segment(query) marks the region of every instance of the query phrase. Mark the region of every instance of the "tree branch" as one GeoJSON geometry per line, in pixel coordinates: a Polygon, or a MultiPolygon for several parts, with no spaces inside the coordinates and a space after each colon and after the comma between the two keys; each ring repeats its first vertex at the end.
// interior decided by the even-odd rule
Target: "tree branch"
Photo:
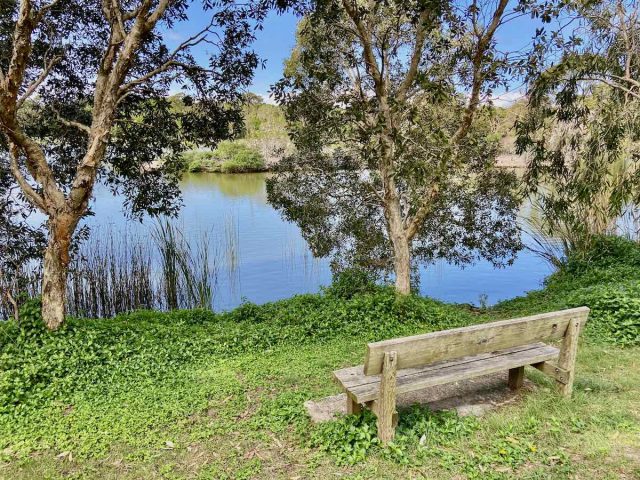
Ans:
{"type": "Polygon", "coordinates": [[[119,95],[123,94],[135,86],[146,82],[155,76],[166,71],[175,66],[181,66],[184,68],[190,68],[190,66],[175,60],[176,56],[182,51],[186,49],[197,45],[206,40],[208,33],[213,25],[213,19],[206,27],[183,42],[171,52],[166,62],[144,75],[121,86],[119,90],[119,95]]]}
{"type": "Polygon", "coordinates": [[[91,132],[91,128],[88,126],[80,122],[74,121],[69,120],[64,118],[58,113],[56,111],[56,117],[60,123],[61,123],[67,126],[76,128],[88,134],[92,133],[91,132]]]}
{"type": "Polygon", "coordinates": [[[43,70],[36,80],[29,85],[22,96],[17,100],[16,105],[16,110],[19,110],[23,104],[38,88],[47,77],[52,69],[62,58],[61,56],[56,56],[47,64],[45,66],[43,70]]]}
{"type": "Polygon", "coordinates": [[[355,9],[350,5],[349,0],[343,0],[343,5],[347,13],[355,25],[363,47],[365,64],[368,66],[369,73],[373,78],[376,85],[376,89],[382,89],[383,79],[372,48],[371,42],[370,33],[355,9]]]}
{"type": "Polygon", "coordinates": [[[47,212],[46,204],[43,198],[36,192],[23,175],[20,169],[18,161],[19,151],[18,147],[14,143],[10,143],[9,153],[10,161],[10,169],[19,186],[27,198],[44,213],[46,214],[47,212]]]}
{"type": "MultiPolygon", "coordinates": [[[[500,26],[503,15],[509,0],[499,0],[491,22],[485,31],[479,35],[476,52],[472,60],[473,70],[472,88],[469,103],[464,114],[463,119],[459,127],[452,137],[451,144],[456,145],[466,136],[473,120],[475,112],[480,102],[480,94],[483,82],[483,62],[486,50],[490,45],[496,30],[500,26]]],[[[474,30],[478,28],[476,20],[474,22],[474,30]]]]}
{"type": "Polygon", "coordinates": [[[406,99],[407,93],[411,87],[417,75],[418,69],[422,55],[427,31],[426,24],[429,11],[425,9],[421,13],[418,21],[419,25],[416,34],[416,38],[407,73],[397,92],[400,102],[406,99]]]}

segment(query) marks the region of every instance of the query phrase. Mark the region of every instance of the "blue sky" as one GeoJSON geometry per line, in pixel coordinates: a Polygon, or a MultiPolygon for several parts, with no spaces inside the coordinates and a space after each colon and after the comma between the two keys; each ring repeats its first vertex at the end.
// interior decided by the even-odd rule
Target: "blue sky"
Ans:
{"type": "MultiPolygon", "coordinates": [[[[279,15],[273,12],[265,20],[263,30],[257,32],[254,49],[266,63],[264,68],[257,69],[250,90],[267,98],[270,86],[281,78],[283,63],[290,53],[295,44],[295,34],[298,18],[290,13],[279,15]]],[[[521,17],[502,26],[495,35],[501,49],[510,51],[526,48],[540,23],[527,17],[521,17]]],[[[176,45],[203,27],[209,19],[209,14],[199,11],[198,7],[193,6],[190,10],[190,20],[185,23],[179,24],[176,29],[165,32],[165,38],[170,47],[176,45]]],[[[507,103],[522,93],[511,92],[499,94],[497,98],[499,104],[503,98],[507,103]]],[[[197,54],[202,56],[202,60],[206,62],[206,50],[201,49],[197,54]]],[[[518,90],[520,85],[514,84],[511,89],[518,90]]]]}

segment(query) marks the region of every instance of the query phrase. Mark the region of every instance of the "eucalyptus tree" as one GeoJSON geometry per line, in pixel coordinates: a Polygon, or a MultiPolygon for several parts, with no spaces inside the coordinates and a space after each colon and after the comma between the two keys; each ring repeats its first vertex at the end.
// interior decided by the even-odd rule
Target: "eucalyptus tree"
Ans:
{"type": "Polygon", "coordinates": [[[285,109],[291,137],[297,148],[297,155],[282,162],[276,175],[268,181],[269,200],[289,219],[299,224],[316,255],[334,257],[334,266],[357,264],[370,269],[394,272],[396,290],[403,295],[410,292],[412,267],[439,258],[462,264],[482,256],[499,265],[509,262],[520,244],[516,223],[516,202],[513,195],[514,176],[509,172],[494,168],[497,144],[490,131],[491,106],[484,102],[494,89],[505,84],[512,58],[498,51],[495,34],[505,22],[524,13],[506,0],[457,2],[443,0],[375,1],[314,1],[299,27],[297,44],[286,65],[284,77],[274,88],[274,95],[285,109]]]}
{"type": "Polygon", "coordinates": [[[530,75],[529,103],[527,114],[518,124],[517,149],[531,158],[526,178],[530,191],[536,195],[542,211],[542,228],[545,234],[558,236],[564,243],[564,251],[588,249],[594,235],[615,233],[617,220],[627,206],[640,200],[640,60],[640,3],[635,0],[552,2],[554,15],[562,26],[540,37],[536,50],[548,59],[537,63],[530,75]]]}
{"type": "Polygon", "coordinates": [[[44,254],[42,288],[42,315],[49,329],[58,328],[64,321],[65,290],[72,240],[81,218],[90,213],[89,206],[96,182],[103,182],[114,192],[124,195],[131,215],[172,213],[178,208],[179,155],[187,142],[212,143],[230,136],[241,124],[239,101],[243,89],[249,82],[259,59],[249,48],[257,25],[269,7],[278,2],[239,3],[228,0],[195,2],[188,0],[6,0],[0,3],[0,128],[3,138],[0,149],[3,167],[11,172],[12,187],[19,187],[21,199],[44,214],[48,238],[44,254]],[[186,91],[185,102],[189,108],[173,110],[167,93],[180,87],[186,91]],[[194,14],[203,27],[191,35],[180,35],[194,14]],[[171,48],[162,33],[172,31],[182,38],[171,48]],[[161,158],[161,168],[149,168],[150,163],[161,158]],[[199,61],[204,51],[210,56],[207,60],[199,61]]]}

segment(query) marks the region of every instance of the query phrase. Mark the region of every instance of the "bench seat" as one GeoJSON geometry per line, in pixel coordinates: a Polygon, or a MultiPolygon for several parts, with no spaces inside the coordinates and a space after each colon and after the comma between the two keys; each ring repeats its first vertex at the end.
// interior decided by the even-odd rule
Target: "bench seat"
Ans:
{"type": "MultiPolygon", "coordinates": [[[[510,348],[438,362],[423,366],[403,369],[397,371],[396,393],[405,393],[429,387],[458,381],[529,365],[541,364],[547,361],[555,359],[559,356],[559,349],[541,342],[537,342],[510,348]]],[[[364,365],[334,371],[334,377],[342,386],[344,390],[355,403],[362,404],[377,400],[380,392],[380,381],[381,375],[364,375],[364,365]]]]}

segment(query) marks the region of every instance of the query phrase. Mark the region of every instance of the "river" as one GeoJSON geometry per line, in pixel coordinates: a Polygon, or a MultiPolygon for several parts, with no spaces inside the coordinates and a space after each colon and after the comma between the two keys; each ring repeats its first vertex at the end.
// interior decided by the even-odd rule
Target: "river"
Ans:
{"type": "MultiPolygon", "coordinates": [[[[265,179],[267,174],[189,174],[184,177],[181,184],[184,204],[176,223],[189,239],[206,231],[212,236],[217,266],[217,280],[214,296],[214,309],[225,310],[237,306],[245,299],[252,302],[261,303],[289,297],[296,294],[319,291],[320,286],[330,284],[331,276],[328,259],[317,259],[313,257],[297,226],[283,220],[267,201],[265,179]]],[[[550,266],[538,256],[525,249],[519,253],[513,265],[499,269],[484,261],[463,268],[440,262],[420,269],[420,294],[450,302],[478,304],[482,301],[490,305],[540,287],[542,281],[551,271],[550,266]]],[[[93,205],[95,215],[84,222],[99,231],[125,232],[145,238],[149,235],[153,220],[147,219],[142,222],[128,221],[125,217],[121,198],[112,196],[106,188],[97,188],[93,205]]],[[[528,212],[524,210],[520,213],[526,216],[528,212]]]]}

